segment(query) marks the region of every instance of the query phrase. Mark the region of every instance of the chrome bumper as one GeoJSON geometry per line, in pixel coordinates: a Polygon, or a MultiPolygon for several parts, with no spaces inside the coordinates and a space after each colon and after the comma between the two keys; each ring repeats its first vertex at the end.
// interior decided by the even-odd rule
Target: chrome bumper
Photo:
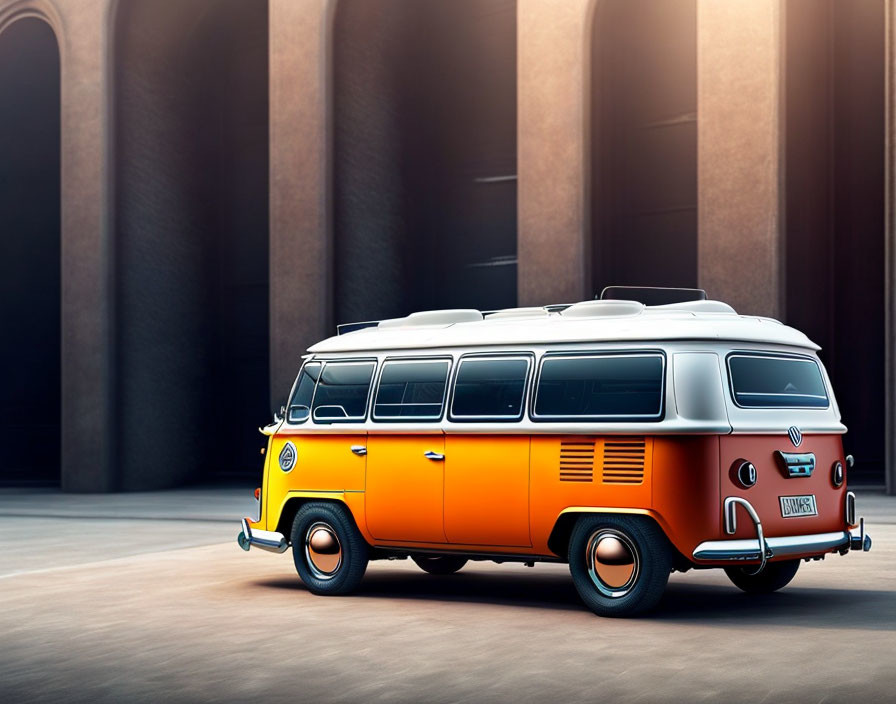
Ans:
{"type": "MultiPolygon", "coordinates": [[[[757,533],[757,539],[741,539],[706,541],[698,545],[692,554],[695,561],[760,561],[757,573],[763,569],[768,559],[776,557],[791,557],[807,555],[820,555],[836,551],[842,554],[854,550],[866,552],[871,549],[872,540],[865,532],[863,518],[859,518],[857,535],[847,530],[825,533],[795,536],[765,537],[758,515],[750,503],[740,497],[727,497],[723,505],[724,526],[726,534],[736,533],[736,506],[742,506],[753,522],[757,533]]],[[[847,515],[853,525],[855,513],[855,495],[849,491],[846,498],[847,515]]]]}
{"type": "MultiPolygon", "coordinates": [[[[846,531],[807,535],[765,538],[766,550],[766,557],[785,557],[815,553],[833,552],[851,546],[851,534],[846,531]]],[[[705,561],[755,561],[761,558],[759,541],[755,539],[738,539],[702,542],[693,552],[694,559],[705,561]]]]}
{"type": "Polygon", "coordinates": [[[252,546],[266,551],[277,553],[284,553],[289,547],[289,543],[285,537],[279,532],[256,530],[251,530],[247,518],[241,519],[241,531],[237,537],[237,541],[240,547],[244,550],[249,551],[252,546]]]}

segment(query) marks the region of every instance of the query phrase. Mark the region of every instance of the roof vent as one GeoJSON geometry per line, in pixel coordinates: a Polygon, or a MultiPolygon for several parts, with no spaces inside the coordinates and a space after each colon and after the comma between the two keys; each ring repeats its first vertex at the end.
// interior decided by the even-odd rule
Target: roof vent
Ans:
{"type": "Polygon", "coordinates": [[[704,300],[708,297],[703,289],[656,287],[616,286],[609,286],[604,288],[599,297],[600,300],[622,300],[637,301],[645,305],[653,306],[704,300]]]}
{"type": "Polygon", "coordinates": [[[379,321],[378,328],[391,328],[436,325],[446,326],[457,323],[483,321],[483,315],[479,310],[471,309],[448,309],[442,310],[425,311],[413,313],[405,317],[379,321]]]}
{"type": "Polygon", "coordinates": [[[564,317],[607,317],[632,316],[640,314],[644,309],[644,305],[640,302],[628,300],[591,300],[574,304],[561,311],[560,315],[564,317]]]}
{"type": "Polygon", "coordinates": [[[698,313],[723,313],[736,314],[736,311],[729,305],[721,301],[711,300],[698,300],[686,302],[655,306],[651,306],[651,309],[666,311],[684,311],[698,313]]]}
{"type": "Polygon", "coordinates": [[[520,308],[513,308],[494,311],[486,314],[487,320],[500,319],[508,319],[531,318],[547,317],[551,313],[543,307],[522,307],[520,308]]]}

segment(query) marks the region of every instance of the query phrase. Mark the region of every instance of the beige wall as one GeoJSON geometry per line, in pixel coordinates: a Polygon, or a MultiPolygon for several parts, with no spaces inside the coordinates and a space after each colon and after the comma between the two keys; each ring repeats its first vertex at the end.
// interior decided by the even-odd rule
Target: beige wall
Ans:
{"type": "Polygon", "coordinates": [[[332,220],[331,195],[332,179],[331,92],[332,26],[335,0],[271,0],[269,12],[270,88],[270,314],[272,399],[284,398],[295,376],[300,358],[307,347],[330,333],[332,328],[332,220]]]}
{"type": "MultiPolygon", "coordinates": [[[[63,487],[68,490],[109,490],[115,487],[114,349],[112,267],[115,246],[110,231],[113,202],[109,165],[113,131],[110,118],[110,73],[113,0],[36,0],[25,2],[0,1],[0,27],[22,13],[40,14],[50,22],[59,37],[62,66],[62,151],[63,487]]],[[[777,0],[698,0],[698,282],[713,296],[731,302],[740,312],[779,316],[783,315],[782,178],[785,167],[782,146],[782,3],[777,0]]],[[[282,400],[294,376],[302,351],[332,330],[332,217],[331,138],[332,22],[337,0],[270,0],[270,306],[271,386],[273,398],[282,400]]],[[[590,268],[590,43],[596,0],[518,0],[518,296],[520,305],[569,302],[592,296],[590,268]]],[[[887,0],[888,13],[888,296],[888,409],[896,404],[893,270],[895,266],[894,165],[894,0],[887,0]]],[[[887,424],[891,492],[896,486],[896,423],[891,409],[887,424]]]]}
{"type": "Polygon", "coordinates": [[[518,0],[518,301],[521,306],[571,302],[592,297],[590,282],[590,206],[589,117],[590,35],[594,0],[518,0]]]}
{"type": "Polygon", "coordinates": [[[728,301],[738,312],[781,317],[783,310],[783,270],[781,178],[784,166],[781,145],[781,99],[783,71],[780,40],[783,5],[779,0],[698,0],[698,261],[699,283],[713,297],[728,301]]]}

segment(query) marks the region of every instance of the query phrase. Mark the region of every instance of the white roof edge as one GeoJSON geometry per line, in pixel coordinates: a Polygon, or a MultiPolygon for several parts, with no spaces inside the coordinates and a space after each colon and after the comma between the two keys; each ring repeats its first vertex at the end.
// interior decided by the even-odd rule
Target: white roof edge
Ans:
{"type": "Polygon", "coordinates": [[[579,303],[579,315],[534,315],[536,309],[507,309],[506,314],[485,316],[474,310],[426,311],[373,327],[322,340],[308,349],[310,353],[372,352],[377,350],[512,346],[622,342],[651,344],[684,340],[779,345],[814,350],[821,349],[801,332],[770,318],[739,315],[726,303],[706,300],[660,306],[643,307],[638,313],[630,302],[620,302],[628,306],[615,306],[609,315],[610,307],[593,305],[600,301],[579,303]]]}

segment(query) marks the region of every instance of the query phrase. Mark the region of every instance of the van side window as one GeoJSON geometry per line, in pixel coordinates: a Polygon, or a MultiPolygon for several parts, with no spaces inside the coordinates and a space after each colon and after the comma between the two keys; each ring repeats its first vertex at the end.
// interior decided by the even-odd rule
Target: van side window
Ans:
{"type": "Polygon", "coordinates": [[[302,368],[298,382],[288,408],[287,420],[291,423],[300,423],[305,421],[310,415],[314,389],[320,374],[321,366],[320,362],[309,362],[302,368]]]}
{"type": "Polygon", "coordinates": [[[324,367],[314,395],[312,407],[312,419],[317,422],[329,422],[351,420],[363,420],[366,414],[366,409],[375,362],[327,362],[324,367]]]}
{"type": "Polygon", "coordinates": [[[389,360],[384,363],[374,403],[373,420],[378,421],[386,420],[399,421],[433,421],[441,418],[450,364],[450,360],[389,360]]]}
{"type": "Polygon", "coordinates": [[[580,419],[589,420],[661,420],[663,413],[664,356],[658,353],[579,356],[547,356],[543,361],[537,387],[533,418],[537,420],[580,419]]]}
{"type": "Polygon", "coordinates": [[[505,358],[465,358],[461,360],[456,379],[451,408],[451,419],[464,421],[516,420],[522,417],[524,395],[530,362],[529,357],[509,357],[505,358]]]}

